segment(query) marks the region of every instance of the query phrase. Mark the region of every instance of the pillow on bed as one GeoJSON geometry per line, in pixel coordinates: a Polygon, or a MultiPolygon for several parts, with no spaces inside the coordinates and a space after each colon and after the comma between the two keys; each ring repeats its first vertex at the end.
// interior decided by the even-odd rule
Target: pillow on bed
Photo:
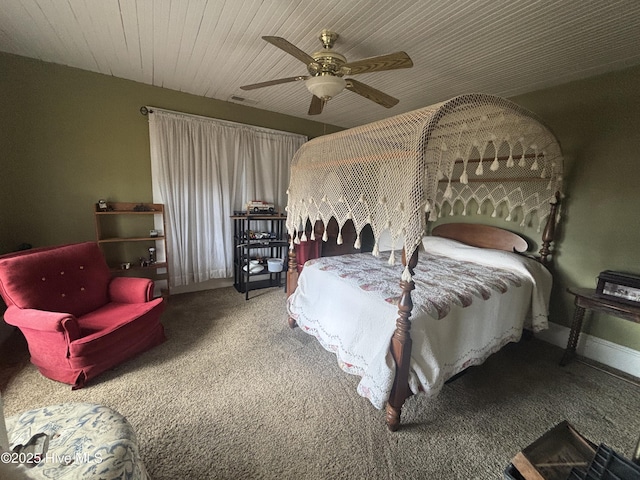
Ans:
{"type": "Polygon", "coordinates": [[[382,231],[378,240],[378,251],[383,252],[394,250],[402,250],[403,246],[403,238],[399,235],[393,242],[392,236],[390,230],[386,229],[382,231]]]}
{"type": "Polygon", "coordinates": [[[426,252],[436,254],[442,254],[446,255],[450,253],[460,252],[459,253],[471,250],[477,250],[480,248],[470,246],[458,241],[442,237],[434,236],[424,236],[422,240],[422,244],[426,252]]]}
{"type": "Polygon", "coordinates": [[[519,271],[541,270],[547,270],[544,266],[535,260],[516,253],[501,250],[475,247],[463,243],[458,241],[436,236],[424,236],[422,242],[423,246],[426,252],[438,255],[442,255],[459,260],[471,261],[490,266],[506,268],[519,271]]]}
{"type": "Polygon", "coordinates": [[[519,254],[500,250],[475,247],[454,240],[433,236],[423,237],[423,245],[426,252],[437,255],[441,255],[458,260],[462,260],[518,272],[530,278],[533,283],[531,311],[532,328],[534,332],[547,328],[548,308],[553,280],[551,274],[547,268],[538,261],[519,254]]]}

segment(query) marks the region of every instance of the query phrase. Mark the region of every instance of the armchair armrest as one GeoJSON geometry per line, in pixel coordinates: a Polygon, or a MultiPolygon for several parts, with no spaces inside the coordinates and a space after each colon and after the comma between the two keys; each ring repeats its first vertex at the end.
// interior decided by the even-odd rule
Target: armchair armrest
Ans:
{"type": "Polygon", "coordinates": [[[132,277],[115,277],[110,281],[108,290],[110,301],[118,303],[144,303],[152,300],[153,296],[154,283],[152,279],[132,277]]]}
{"type": "Polygon", "coordinates": [[[66,313],[52,312],[34,309],[22,309],[12,305],[8,307],[4,315],[5,322],[22,330],[26,329],[38,332],[45,332],[49,333],[60,332],[64,334],[68,341],[72,341],[80,337],[80,330],[76,319],[73,315],[66,313]]]}

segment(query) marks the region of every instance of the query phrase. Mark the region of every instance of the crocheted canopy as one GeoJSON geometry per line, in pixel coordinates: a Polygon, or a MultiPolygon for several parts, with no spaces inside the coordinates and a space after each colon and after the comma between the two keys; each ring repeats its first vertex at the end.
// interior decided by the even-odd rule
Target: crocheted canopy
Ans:
{"type": "Polygon", "coordinates": [[[557,192],[561,192],[563,160],[559,144],[552,132],[532,113],[503,98],[482,94],[468,94],[440,103],[369,124],[313,139],[300,148],[292,161],[287,211],[287,230],[296,243],[306,240],[306,221],[327,223],[333,216],[341,229],[347,220],[352,220],[357,234],[355,248],[359,248],[362,229],[369,223],[375,238],[374,254],[378,254],[380,237],[386,230],[396,245],[403,245],[408,259],[425,236],[427,219],[434,220],[460,201],[464,212],[473,200],[481,210],[493,207],[493,215],[506,209],[506,219],[510,220],[516,209],[522,208],[522,224],[536,214],[539,226],[545,222],[557,192]]]}

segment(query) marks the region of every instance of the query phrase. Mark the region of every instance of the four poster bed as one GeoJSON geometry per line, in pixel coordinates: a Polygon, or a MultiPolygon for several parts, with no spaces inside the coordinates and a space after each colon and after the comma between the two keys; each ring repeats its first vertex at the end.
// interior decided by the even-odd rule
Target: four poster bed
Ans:
{"type": "Polygon", "coordinates": [[[484,94],[470,94],[374,123],[314,139],[304,145],[293,158],[287,210],[287,227],[291,240],[287,278],[289,324],[315,336],[327,350],[335,353],[341,368],[362,378],[357,390],[377,408],[386,407],[387,426],[392,430],[398,429],[402,404],[411,393],[437,394],[446,380],[470,366],[478,364],[509,342],[519,340],[524,327],[536,331],[546,328],[552,277],[544,265],[549,260],[561,194],[562,154],[556,138],[535,115],[504,99],[484,94]],[[360,249],[365,228],[373,234],[372,252],[311,259],[298,275],[295,245],[315,238],[315,229],[308,230],[308,225],[326,225],[333,217],[339,226],[337,244],[342,243],[342,230],[348,223],[355,229],[354,249],[360,249]],[[427,236],[427,222],[458,210],[464,216],[473,205],[481,215],[502,216],[543,233],[538,257],[527,255],[528,243],[518,235],[498,228],[471,224],[440,224],[427,236]]]}

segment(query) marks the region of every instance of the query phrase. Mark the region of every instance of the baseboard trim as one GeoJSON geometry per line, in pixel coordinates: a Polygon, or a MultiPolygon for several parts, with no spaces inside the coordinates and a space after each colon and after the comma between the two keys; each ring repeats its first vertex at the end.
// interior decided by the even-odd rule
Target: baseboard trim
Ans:
{"type": "MultiPolygon", "coordinates": [[[[602,364],[638,378],[638,372],[640,372],[640,351],[639,351],[610,342],[597,337],[582,333],[580,337],[576,351],[578,355],[602,364]]],[[[549,329],[536,334],[537,338],[562,348],[566,347],[569,335],[570,328],[550,322],[549,329]]]]}
{"type": "Polygon", "coordinates": [[[181,286],[176,286],[171,288],[171,294],[177,294],[188,293],[219,288],[229,287],[233,286],[233,278],[229,279],[223,279],[212,279],[207,281],[181,286]]]}

